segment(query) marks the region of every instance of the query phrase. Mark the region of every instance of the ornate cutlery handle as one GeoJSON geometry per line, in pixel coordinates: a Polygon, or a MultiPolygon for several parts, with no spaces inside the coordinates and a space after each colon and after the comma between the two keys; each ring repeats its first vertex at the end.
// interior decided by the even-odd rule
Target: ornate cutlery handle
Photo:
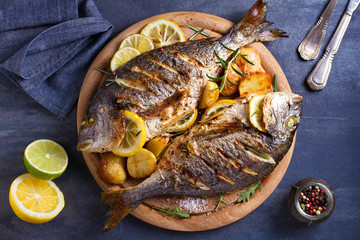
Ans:
{"type": "Polygon", "coordinates": [[[314,59],[318,56],[321,45],[326,31],[327,25],[329,21],[335,6],[336,6],[337,2],[337,0],[331,0],[317,22],[308,33],[307,35],[301,43],[298,48],[301,57],[305,60],[309,60],[314,59]]]}
{"type": "Polygon", "coordinates": [[[348,25],[351,19],[352,12],[346,10],[336,30],[329,43],[323,56],[316,65],[312,72],[308,77],[307,80],[309,87],[313,90],[319,90],[323,89],[326,85],[331,69],[332,61],[334,56],[337,52],[348,25]]]}

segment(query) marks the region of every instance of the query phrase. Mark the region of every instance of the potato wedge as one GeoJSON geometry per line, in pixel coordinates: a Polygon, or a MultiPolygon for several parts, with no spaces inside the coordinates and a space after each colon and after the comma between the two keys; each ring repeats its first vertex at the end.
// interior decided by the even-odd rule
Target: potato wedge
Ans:
{"type": "Polygon", "coordinates": [[[114,184],[119,184],[123,182],[127,179],[126,164],[126,158],[121,157],[116,155],[112,153],[105,153],[100,155],[100,175],[103,180],[109,183],[114,184]]]}
{"type": "Polygon", "coordinates": [[[244,58],[239,55],[235,60],[235,64],[239,66],[240,71],[246,75],[256,72],[265,72],[261,64],[261,59],[259,53],[253,48],[248,48],[242,47],[239,49],[241,54],[245,56],[245,58],[254,64],[254,65],[251,64],[247,62],[244,58]]]}
{"type": "Polygon", "coordinates": [[[215,82],[209,81],[208,81],[206,85],[206,87],[202,96],[199,103],[198,107],[199,109],[203,109],[208,107],[212,105],[212,104],[216,102],[219,96],[219,91],[218,86],[215,82]],[[217,90],[212,90],[215,89],[217,90]]]}
{"type": "Polygon", "coordinates": [[[144,148],[142,148],[142,149],[138,151],[133,155],[128,157],[127,164],[127,169],[130,176],[134,178],[143,178],[147,177],[156,170],[156,158],[154,154],[150,151],[144,148]]]}
{"type": "Polygon", "coordinates": [[[152,152],[156,157],[157,158],[158,158],[160,154],[166,146],[170,139],[169,137],[165,136],[158,136],[160,137],[156,137],[150,140],[146,143],[145,148],[152,152]]]}
{"type": "MultiPolygon", "coordinates": [[[[234,94],[238,91],[239,87],[239,83],[242,78],[245,78],[235,72],[231,66],[228,66],[227,79],[223,78],[223,79],[220,85],[221,87],[223,83],[224,85],[224,81],[226,81],[225,83],[226,85],[222,90],[220,93],[221,95],[226,96],[230,96],[234,94]]],[[[232,65],[237,71],[241,72],[240,68],[235,64],[232,64],[232,65]]]]}
{"type": "Polygon", "coordinates": [[[272,80],[271,76],[267,73],[263,72],[257,72],[259,73],[255,73],[251,74],[240,82],[239,87],[240,96],[242,97],[255,93],[267,93],[272,92],[272,80]]]}

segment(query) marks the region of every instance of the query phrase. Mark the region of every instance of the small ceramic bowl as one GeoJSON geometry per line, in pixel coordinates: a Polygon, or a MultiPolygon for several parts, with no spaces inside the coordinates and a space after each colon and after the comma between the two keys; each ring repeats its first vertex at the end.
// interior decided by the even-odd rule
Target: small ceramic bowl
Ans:
{"type": "Polygon", "coordinates": [[[300,221],[307,223],[308,225],[324,221],[329,218],[333,211],[335,207],[335,198],[333,190],[328,183],[321,179],[317,178],[306,178],[293,185],[289,195],[288,200],[289,207],[293,215],[300,221]],[[299,200],[300,193],[304,190],[310,186],[319,186],[319,188],[323,189],[326,194],[328,198],[328,207],[324,212],[319,215],[310,215],[306,213],[302,210],[300,205],[299,200]]]}

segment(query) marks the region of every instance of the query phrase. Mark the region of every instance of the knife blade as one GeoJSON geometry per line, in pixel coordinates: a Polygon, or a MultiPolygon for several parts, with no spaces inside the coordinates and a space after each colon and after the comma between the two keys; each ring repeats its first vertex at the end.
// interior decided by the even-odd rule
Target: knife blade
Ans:
{"type": "Polygon", "coordinates": [[[354,12],[358,6],[360,2],[360,0],[350,0],[338,26],[329,43],[326,48],[326,50],[322,58],[318,62],[308,77],[307,82],[309,86],[312,90],[321,90],[326,86],[331,69],[333,59],[339,48],[341,42],[354,12]]]}

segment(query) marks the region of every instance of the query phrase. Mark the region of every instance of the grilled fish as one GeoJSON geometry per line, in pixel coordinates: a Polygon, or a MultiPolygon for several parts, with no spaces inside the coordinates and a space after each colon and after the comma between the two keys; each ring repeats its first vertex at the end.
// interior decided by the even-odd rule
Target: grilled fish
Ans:
{"type": "Polygon", "coordinates": [[[123,218],[143,201],[148,198],[156,196],[195,197],[203,197],[226,193],[255,183],[272,172],[291,146],[295,130],[300,120],[302,112],[302,97],[293,93],[276,92],[265,95],[263,107],[263,120],[267,133],[260,132],[252,126],[249,120],[248,101],[238,102],[223,110],[215,117],[208,121],[194,127],[185,134],[174,139],[173,143],[167,148],[161,157],[157,169],[152,175],[137,186],[102,193],[102,201],[111,207],[111,217],[105,226],[105,230],[111,229],[123,218]]]}
{"type": "Polygon", "coordinates": [[[232,53],[223,46],[235,49],[255,41],[271,41],[285,36],[285,32],[275,29],[261,31],[273,23],[265,21],[265,15],[267,11],[266,3],[259,0],[254,5],[240,22],[233,27],[229,34],[218,40],[211,39],[193,40],[157,49],[141,54],[120,67],[116,71],[114,80],[118,83],[107,86],[104,82],[91,102],[79,130],[78,150],[90,152],[103,152],[110,151],[118,147],[124,135],[125,120],[120,110],[128,110],[136,113],[145,120],[147,141],[161,134],[171,125],[195,109],[206,86],[208,76],[217,77],[223,69],[216,56],[215,52],[223,59],[228,59],[232,53]]]}

